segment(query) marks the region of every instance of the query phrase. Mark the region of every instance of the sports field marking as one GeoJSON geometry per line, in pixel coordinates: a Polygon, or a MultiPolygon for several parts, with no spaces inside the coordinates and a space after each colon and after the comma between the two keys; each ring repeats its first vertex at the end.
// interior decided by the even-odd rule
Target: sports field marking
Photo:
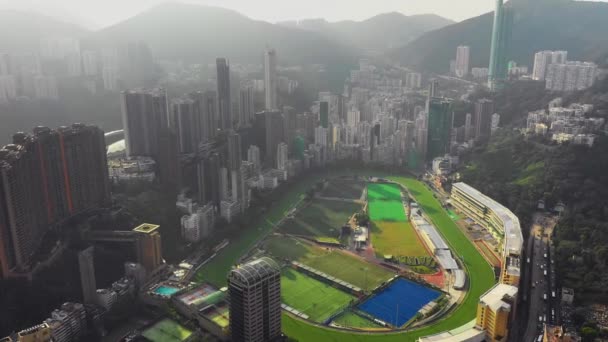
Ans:
{"type": "Polygon", "coordinates": [[[382,328],[382,326],[370,320],[350,311],[346,311],[331,322],[343,326],[357,328],[364,328],[362,329],[368,328],[375,329],[382,328]]]}
{"type": "Polygon", "coordinates": [[[418,237],[410,222],[395,222],[381,221],[372,223],[372,242],[375,251],[381,255],[391,255],[395,257],[405,256],[408,257],[425,257],[430,255],[418,237]]]}
{"type": "Polygon", "coordinates": [[[307,314],[309,318],[317,322],[323,322],[329,318],[333,314],[350,303],[356,297],[335,288],[330,285],[315,279],[293,269],[289,268],[284,270],[281,279],[281,297],[283,302],[301,312],[307,314]]]}
{"type": "Polygon", "coordinates": [[[287,259],[297,261],[330,275],[354,285],[365,290],[371,290],[393,277],[394,273],[386,269],[351,255],[339,250],[319,247],[288,237],[273,236],[266,241],[266,250],[274,257],[280,259],[287,259]]]}

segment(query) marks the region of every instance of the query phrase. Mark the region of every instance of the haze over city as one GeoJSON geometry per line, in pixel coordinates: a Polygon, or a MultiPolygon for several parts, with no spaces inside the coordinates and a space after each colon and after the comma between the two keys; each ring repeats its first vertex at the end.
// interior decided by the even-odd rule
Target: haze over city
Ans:
{"type": "MultiPolygon", "coordinates": [[[[457,6],[453,0],[429,0],[425,1],[403,0],[358,1],[344,0],[324,1],[320,0],[302,1],[266,0],[255,1],[245,0],[186,0],[180,2],[228,8],[255,19],[272,22],[313,18],[323,18],[329,21],[356,20],[363,20],[378,14],[390,12],[399,12],[407,15],[426,14],[430,13],[439,15],[455,21],[459,21],[491,11],[493,7],[493,2],[489,0],[471,0],[459,1],[457,6]]],[[[162,0],[109,0],[103,1],[89,0],[3,0],[0,3],[0,10],[9,9],[18,9],[31,10],[83,25],[85,27],[95,29],[111,25],[159,4],[169,2],[162,0]]]]}
{"type": "Polygon", "coordinates": [[[608,340],[608,65],[608,3],[570,0],[370,1],[228,1],[84,0],[32,1],[0,0],[0,342],[185,342],[206,341],[265,342],[599,342],[608,340]]]}

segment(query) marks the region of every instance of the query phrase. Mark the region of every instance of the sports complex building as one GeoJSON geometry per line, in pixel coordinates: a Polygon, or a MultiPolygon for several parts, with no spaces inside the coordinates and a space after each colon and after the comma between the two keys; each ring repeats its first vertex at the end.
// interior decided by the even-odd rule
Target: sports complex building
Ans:
{"type": "Polygon", "coordinates": [[[472,219],[486,227],[498,241],[502,242],[503,246],[503,251],[501,279],[501,283],[518,286],[520,277],[521,267],[521,254],[523,243],[523,239],[519,219],[507,208],[468,185],[462,182],[453,184],[451,195],[452,205],[472,219]]]}
{"type": "Polygon", "coordinates": [[[523,238],[519,220],[510,210],[474,188],[464,183],[456,183],[452,185],[451,204],[459,211],[486,228],[503,246],[501,277],[500,282],[481,296],[478,306],[475,329],[485,330],[486,341],[505,341],[508,336],[509,325],[514,316],[520,276],[521,257],[523,238]]]}

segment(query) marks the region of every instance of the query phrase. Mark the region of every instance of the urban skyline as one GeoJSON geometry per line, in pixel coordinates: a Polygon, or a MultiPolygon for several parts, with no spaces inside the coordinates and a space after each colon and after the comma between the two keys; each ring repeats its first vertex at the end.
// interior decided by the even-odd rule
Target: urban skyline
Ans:
{"type": "MultiPolygon", "coordinates": [[[[511,36],[514,17],[523,21],[525,6],[547,6],[498,0],[486,51],[475,42],[478,32],[456,35],[466,25],[479,30],[475,20],[438,29],[450,38],[433,57],[433,67],[382,54],[393,42],[370,42],[359,52],[310,49],[311,31],[281,28],[285,35],[271,42],[248,36],[251,60],[241,58],[237,49],[221,51],[211,41],[204,45],[214,59],[203,58],[193,40],[189,51],[198,57],[188,59],[175,47],[169,56],[152,41],[128,39],[95,45],[87,40],[60,35],[41,39],[26,52],[15,49],[0,53],[0,110],[10,110],[21,126],[39,110],[67,112],[50,127],[39,125],[27,133],[17,131],[0,151],[0,264],[1,300],[9,310],[0,310],[1,342],[107,340],[165,341],[167,332],[180,342],[202,339],[252,341],[373,339],[379,341],[580,341],[603,337],[608,302],[602,301],[605,248],[603,197],[608,188],[603,172],[607,145],[605,112],[606,64],[572,45],[524,50],[511,36]],[[311,55],[297,62],[290,44],[311,55]],[[107,122],[102,112],[109,103],[116,117],[107,122]]],[[[581,4],[560,2],[551,9],[575,8],[581,4]]],[[[327,41],[350,44],[345,36],[327,41]]],[[[274,27],[258,23],[274,35],[274,27]]]]}

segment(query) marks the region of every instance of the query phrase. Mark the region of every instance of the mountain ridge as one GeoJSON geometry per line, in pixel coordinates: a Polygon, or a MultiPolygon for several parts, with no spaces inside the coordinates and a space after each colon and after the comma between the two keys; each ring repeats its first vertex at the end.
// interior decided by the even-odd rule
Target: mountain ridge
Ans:
{"type": "Polygon", "coordinates": [[[264,46],[278,48],[280,60],[295,64],[307,61],[311,64],[331,64],[355,55],[353,49],[330,40],[316,33],[288,28],[249,18],[235,11],[218,7],[170,2],[159,5],[123,21],[96,32],[90,38],[95,41],[103,42],[145,41],[159,58],[181,59],[187,61],[205,61],[210,62],[218,56],[225,56],[237,62],[260,62],[264,46]]]}
{"type": "Polygon", "coordinates": [[[351,45],[364,50],[383,50],[404,45],[426,32],[434,30],[455,23],[450,20],[434,14],[423,14],[407,16],[399,12],[394,11],[379,14],[360,21],[346,20],[330,22],[322,18],[300,19],[295,26],[293,21],[276,23],[284,26],[295,27],[303,30],[314,31],[334,40],[347,42],[351,45]]]}
{"type": "Polygon", "coordinates": [[[10,52],[14,53],[33,52],[39,48],[41,40],[44,38],[56,36],[81,37],[87,35],[89,31],[77,25],[64,22],[55,18],[34,12],[18,10],[0,10],[0,52],[10,52]]]}
{"type": "MultiPolygon", "coordinates": [[[[527,1],[515,1],[512,5],[515,11],[512,40],[508,58],[532,68],[534,53],[541,50],[568,50],[570,60],[589,60],[603,62],[608,56],[608,36],[600,34],[608,30],[608,3],[596,2],[562,1],[549,4],[545,1],[536,3],[527,1]],[[575,17],[584,20],[573,20],[575,17]]],[[[457,45],[469,45],[471,49],[471,67],[487,67],[489,59],[493,12],[489,12],[424,34],[406,46],[389,51],[387,55],[405,65],[427,71],[442,73],[448,70],[450,60],[455,58],[457,45]]]]}

